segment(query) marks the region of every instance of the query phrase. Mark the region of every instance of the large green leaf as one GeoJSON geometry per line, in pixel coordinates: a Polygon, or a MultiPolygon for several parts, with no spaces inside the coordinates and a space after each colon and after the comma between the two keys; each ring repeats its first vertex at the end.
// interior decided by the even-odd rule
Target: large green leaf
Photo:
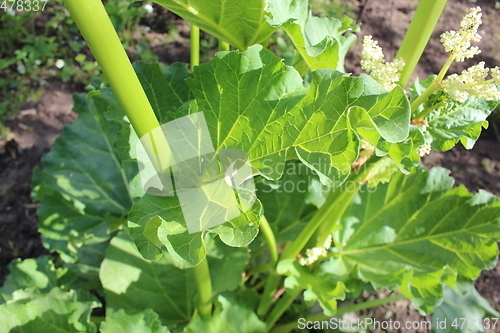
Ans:
{"type": "Polygon", "coordinates": [[[126,333],[130,332],[153,333],[168,333],[170,332],[167,327],[161,325],[158,315],[150,309],[147,309],[139,313],[133,314],[127,314],[123,309],[113,313],[113,314],[107,317],[105,321],[101,323],[100,330],[101,333],[119,333],[121,332],[126,333]]]}
{"type": "MultiPolygon", "coordinates": [[[[191,113],[203,112],[215,151],[234,149],[246,152],[253,169],[267,178],[278,179],[282,175],[286,159],[294,155],[311,169],[319,173],[322,183],[341,183],[350,173],[352,164],[358,156],[359,134],[369,124],[379,137],[390,142],[399,142],[407,137],[409,126],[409,109],[407,100],[402,89],[395,89],[388,95],[384,88],[367,76],[355,78],[345,76],[340,72],[327,69],[315,72],[310,87],[306,89],[300,76],[292,67],[285,66],[278,57],[260,46],[253,46],[245,52],[231,52],[219,53],[216,59],[196,67],[192,78],[188,78],[187,82],[193,93],[196,103],[191,104],[191,113]],[[352,127],[350,122],[360,114],[366,119],[362,126],[352,127]]],[[[157,259],[161,254],[161,243],[165,244],[173,256],[185,266],[195,265],[203,259],[205,252],[202,247],[203,231],[189,234],[177,197],[157,197],[146,195],[133,208],[129,217],[130,234],[146,259],[157,259]]],[[[225,243],[231,246],[245,246],[257,235],[260,206],[258,200],[252,209],[232,220],[208,230],[218,234],[225,243]]],[[[153,100],[162,94],[162,87],[146,82],[141,82],[152,89],[149,95],[153,105],[161,105],[153,100]]],[[[174,111],[170,116],[177,116],[174,111]]],[[[179,117],[185,114],[178,112],[179,117]]]]}
{"type": "Polygon", "coordinates": [[[354,21],[348,17],[344,17],[340,20],[335,18],[314,17],[308,5],[308,0],[270,0],[268,10],[271,16],[268,20],[272,26],[284,29],[290,37],[302,58],[310,70],[315,70],[325,68],[344,70],[344,60],[349,48],[356,39],[355,34],[344,34],[348,31],[357,31],[354,21]]]}
{"type": "Polygon", "coordinates": [[[26,259],[22,261],[18,259],[10,263],[8,267],[10,273],[7,277],[3,285],[0,289],[0,304],[3,303],[17,300],[24,297],[31,298],[49,291],[53,288],[59,286],[58,280],[67,270],[60,268],[56,269],[49,256],[42,256],[35,259],[26,259]],[[24,292],[19,291],[24,290],[24,292]]]}
{"type": "Polygon", "coordinates": [[[68,279],[72,272],[65,268],[56,268],[50,256],[42,256],[35,259],[15,260],[8,265],[10,273],[0,291],[0,332],[40,332],[47,331],[66,332],[96,332],[96,327],[89,320],[92,310],[100,305],[96,298],[85,291],[68,289],[68,279]]]}
{"type": "Polygon", "coordinates": [[[388,142],[400,142],[407,138],[409,127],[409,105],[402,89],[395,89],[389,94],[378,84],[368,76],[348,77],[337,71],[325,69],[314,72],[310,87],[305,89],[299,74],[292,68],[284,65],[279,58],[260,46],[254,46],[245,52],[219,53],[216,59],[196,67],[193,76],[187,81],[194,94],[198,106],[197,111],[203,111],[216,149],[239,149],[247,152],[251,165],[267,178],[278,179],[282,175],[285,159],[293,148],[302,161],[326,178],[335,179],[344,179],[358,155],[359,140],[349,122],[348,113],[367,113],[374,129],[388,142]]]}
{"type": "Polygon", "coordinates": [[[89,318],[93,308],[97,307],[98,305],[94,298],[88,295],[78,293],[73,290],[64,293],[60,288],[55,288],[47,294],[33,299],[25,299],[0,305],[0,332],[23,333],[52,332],[65,332],[69,333],[78,332],[98,332],[95,324],[90,322],[89,318]]]}
{"type": "Polygon", "coordinates": [[[184,332],[189,333],[196,333],[200,332],[209,333],[230,332],[261,333],[267,332],[265,323],[260,320],[254,311],[243,302],[232,294],[224,294],[217,297],[216,309],[212,317],[206,319],[199,317],[193,319],[186,328],[184,332]]]}
{"type": "Polygon", "coordinates": [[[460,283],[455,291],[447,286],[444,293],[443,303],[435,309],[432,315],[432,322],[433,332],[438,333],[448,333],[455,332],[466,333],[487,332],[498,327],[498,318],[500,318],[500,313],[491,307],[488,301],[479,294],[472,283],[460,283]]]}
{"type": "MultiPolygon", "coordinates": [[[[146,195],[132,208],[129,217],[129,224],[131,236],[144,258],[151,260],[155,260],[161,257],[162,253],[161,248],[162,243],[166,246],[170,254],[181,267],[193,267],[202,261],[206,255],[205,246],[202,241],[207,231],[201,231],[189,234],[187,229],[180,203],[176,197],[162,197],[146,195]]],[[[255,238],[258,232],[259,220],[261,205],[258,200],[252,209],[233,219],[211,229],[213,232],[217,233],[223,242],[231,246],[246,246],[255,238]]]]}
{"type": "Polygon", "coordinates": [[[446,101],[445,105],[429,115],[426,119],[429,124],[428,130],[433,138],[431,145],[433,149],[440,151],[448,150],[452,148],[460,141],[466,149],[471,149],[478,138],[483,128],[488,128],[487,118],[495,108],[498,102],[481,99],[470,98],[466,102],[462,103],[451,100],[446,101]]]}
{"type": "Polygon", "coordinates": [[[290,161],[287,164],[281,179],[275,182],[263,180],[257,184],[257,194],[263,205],[264,213],[272,228],[278,243],[282,243],[296,239],[316,209],[314,205],[310,204],[308,200],[313,193],[312,186],[317,186],[327,194],[329,188],[321,186],[317,176],[308,168],[303,164],[297,161],[290,161]]]}
{"type": "Polygon", "coordinates": [[[443,296],[443,281],[450,284],[458,278],[472,280],[484,269],[494,267],[498,253],[498,248],[495,242],[500,239],[500,201],[484,191],[472,196],[463,186],[452,188],[453,180],[449,175],[449,170],[435,168],[429,171],[420,169],[413,174],[405,176],[401,174],[395,175],[389,184],[379,185],[375,191],[363,188],[351,204],[340,222],[342,229],[334,233],[334,246],[330,261],[325,262],[322,269],[336,275],[339,280],[347,281],[352,278],[368,281],[377,289],[384,288],[398,288],[409,297],[413,297],[413,305],[425,312],[430,312],[443,296]]]}
{"type": "Polygon", "coordinates": [[[74,94],[74,110],[80,115],[72,125],[66,127],[62,134],[56,141],[50,153],[44,156],[42,160],[43,169],[36,169],[33,176],[34,200],[41,200],[38,212],[40,219],[40,229],[45,245],[51,250],[57,250],[69,256],[74,256],[74,251],[70,245],[101,242],[109,239],[108,231],[111,225],[123,224],[126,216],[132,204],[132,200],[129,191],[129,182],[133,174],[127,172],[131,167],[125,168],[119,156],[119,151],[114,145],[118,133],[124,125],[115,121],[109,122],[104,115],[111,103],[97,94],[90,98],[82,94],[74,94]]]}
{"type": "MultiPolygon", "coordinates": [[[[420,107],[420,112],[428,108],[435,109],[429,114],[425,118],[428,124],[427,132],[430,136],[429,140],[433,149],[439,151],[445,151],[451,149],[460,141],[467,149],[471,149],[478,138],[483,128],[487,128],[488,125],[487,118],[498,104],[498,101],[489,101],[472,97],[462,103],[449,98],[445,92],[438,92],[432,96],[429,100],[420,107]]],[[[434,75],[421,82],[417,81],[411,86],[412,99],[416,98],[434,81],[435,77],[434,75]]]]}
{"type": "MultiPolygon", "coordinates": [[[[159,316],[163,323],[169,325],[188,320],[192,315],[194,308],[195,288],[192,270],[179,269],[177,262],[165,251],[160,259],[153,261],[144,260],[134,244],[126,234],[120,232],[112,241],[106,253],[106,257],[102,264],[100,274],[106,297],[107,306],[114,311],[123,309],[130,314],[135,314],[146,308],[152,308],[159,316]]],[[[244,248],[230,248],[215,237],[211,237],[207,242],[207,259],[210,266],[210,271],[214,294],[224,291],[236,289],[242,281],[242,274],[250,256],[244,248]]]]}
{"type": "Polygon", "coordinates": [[[288,289],[305,289],[304,294],[304,300],[310,302],[318,301],[325,314],[330,315],[334,315],[337,309],[337,299],[345,299],[345,284],[337,281],[328,274],[324,274],[324,272],[317,273],[313,273],[306,267],[301,266],[298,262],[291,259],[286,259],[279,262],[277,268],[277,273],[287,276],[284,282],[284,286],[288,289]]]}
{"type": "Polygon", "coordinates": [[[113,238],[106,252],[106,256],[101,266],[100,275],[101,281],[105,290],[107,309],[112,312],[122,309],[131,314],[140,312],[147,308],[153,309],[160,317],[163,323],[169,325],[188,320],[191,316],[194,306],[195,287],[192,272],[188,270],[182,270],[175,266],[174,262],[168,254],[163,256],[158,261],[150,261],[144,260],[133,243],[126,234],[121,233],[113,238]]]}
{"type": "Polygon", "coordinates": [[[189,22],[197,26],[216,37],[229,43],[239,49],[244,50],[251,45],[261,43],[266,45],[271,35],[275,30],[266,20],[264,13],[266,2],[259,0],[215,0],[208,2],[204,0],[153,0],[189,22]]]}

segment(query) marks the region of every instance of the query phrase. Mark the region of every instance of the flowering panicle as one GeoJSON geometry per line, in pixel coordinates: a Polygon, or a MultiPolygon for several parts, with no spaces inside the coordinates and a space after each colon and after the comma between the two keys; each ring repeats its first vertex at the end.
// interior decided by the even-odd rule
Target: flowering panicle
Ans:
{"type": "Polygon", "coordinates": [[[480,62],[480,63],[465,70],[460,75],[454,74],[450,75],[442,82],[441,87],[453,99],[460,102],[465,102],[470,97],[482,98],[488,100],[500,100],[500,92],[496,85],[500,85],[500,67],[491,68],[485,68],[485,62],[480,62]],[[491,79],[486,78],[491,75],[491,79]]]}
{"type": "Polygon", "coordinates": [[[333,239],[332,235],[329,235],[322,248],[318,247],[311,248],[306,250],[306,257],[304,258],[300,258],[299,261],[300,265],[305,266],[310,265],[315,262],[321,257],[323,257],[327,256],[327,250],[331,247],[333,240],[333,239]]]}
{"type": "Polygon", "coordinates": [[[363,70],[369,72],[371,77],[381,84],[389,91],[396,87],[396,82],[398,82],[400,78],[400,73],[404,66],[404,62],[403,59],[396,59],[392,62],[386,62],[382,49],[374,39],[369,35],[365,35],[363,41],[363,45],[361,66],[363,70]]]}
{"type": "Polygon", "coordinates": [[[470,44],[473,42],[478,42],[481,38],[477,31],[482,22],[480,17],[482,16],[480,7],[471,8],[471,9],[469,14],[465,15],[460,24],[461,28],[457,31],[452,30],[444,32],[441,36],[441,41],[446,51],[451,53],[455,61],[462,62],[467,58],[471,58],[475,55],[480,53],[479,48],[470,44]]]}
{"type": "Polygon", "coordinates": [[[426,155],[430,154],[431,150],[431,146],[428,144],[424,144],[420,146],[419,146],[416,151],[419,156],[422,157],[426,155]]]}

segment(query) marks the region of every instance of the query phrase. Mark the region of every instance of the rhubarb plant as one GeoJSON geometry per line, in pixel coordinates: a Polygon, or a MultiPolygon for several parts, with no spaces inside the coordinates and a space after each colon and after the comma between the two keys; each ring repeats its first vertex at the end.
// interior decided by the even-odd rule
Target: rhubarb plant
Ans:
{"type": "MultiPolygon", "coordinates": [[[[288,332],[298,328],[297,319],[321,320],[407,297],[420,313],[456,313],[449,300],[465,290],[476,298],[481,318],[496,315],[473,290],[472,283],[482,271],[496,264],[500,234],[500,200],[484,190],[472,195],[464,186],[456,186],[447,169],[422,167],[420,158],[431,150],[447,151],[459,143],[471,149],[499,98],[500,69],[486,69],[482,63],[459,74],[446,75],[450,64],[479,52],[471,43],[479,39],[480,9],[475,8],[463,18],[460,30],[443,33],[442,41],[451,58],[438,74],[406,86],[446,1],[422,0],[396,60],[388,61],[372,37],[365,37],[362,66],[369,73],[356,77],[342,71],[344,59],[358,29],[350,19],[312,17],[305,1],[216,0],[210,1],[157,0],[162,5],[221,40],[221,50],[213,60],[198,65],[195,53],[191,65],[177,63],[164,67],[156,63],[130,63],[99,0],[64,0],[103,71],[104,77],[93,80],[90,93],[73,95],[78,119],[66,128],[33,176],[33,199],[41,201],[38,211],[44,244],[54,255],[14,262],[9,267],[11,273],[0,291],[0,332],[47,331],[55,325],[64,332],[182,332],[219,332],[230,329],[240,332],[288,332]],[[267,48],[270,36],[279,29],[286,31],[297,52],[291,67],[267,48]],[[385,289],[397,293],[387,298],[349,306],[362,292],[385,289]]],[[[194,53],[198,52],[196,32],[192,40],[194,53]]]]}

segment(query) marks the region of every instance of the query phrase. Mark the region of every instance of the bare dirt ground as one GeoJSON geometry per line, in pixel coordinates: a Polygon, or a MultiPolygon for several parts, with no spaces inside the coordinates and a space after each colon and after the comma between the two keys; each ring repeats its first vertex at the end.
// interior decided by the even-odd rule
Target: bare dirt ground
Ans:
{"type": "MultiPolygon", "coordinates": [[[[48,151],[65,124],[72,122],[76,116],[71,110],[72,104],[71,94],[73,89],[56,82],[37,102],[27,103],[7,125],[11,128],[10,141],[0,143],[0,286],[7,272],[6,266],[12,259],[35,257],[46,253],[37,230],[36,204],[30,198],[30,185],[32,169],[39,164],[41,156],[48,151]]],[[[468,151],[460,147],[444,153],[433,152],[424,162],[429,166],[442,166],[450,169],[458,184],[464,184],[473,192],[481,188],[500,196],[500,138],[498,129],[500,126],[495,123],[484,133],[474,148],[468,151]]],[[[439,36],[443,31],[457,27],[460,20],[470,7],[478,5],[482,6],[484,15],[482,30],[483,39],[479,45],[483,52],[472,61],[453,67],[451,71],[458,71],[479,61],[485,61],[488,67],[500,66],[500,11],[494,8],[496,1],[480,0],[475,1],[459,0],[450,0],[432,40],[428,46],[416,74],[422,79],[439,71],[447,56],[439,42],[439,36]]],[[[414,0],[352,0],[361,25],[361,35],[370,34],[379,41],[388,57],[394,56],[406,30],[418,2],[414,0]]],[[[408,307],[408,301],[399,301],[364,313],[372,317],[403,321],[423,319],[420,314],[408,307]]],[[[485,271],[477,281],[476,286],[480,293],[489,300],[495,308],[500,309],[500,265],[490,271],[485,271]]],[[[189,56],[186,45],[186,32],[182,31],[179,40],[166,45],[159,43],[155,50],[162,62],[187,61],[189,56]]],[[[349,71],[359,75],[359,51],[361,46],[359,42],[351,51],[346,68],[349,71]]],[[[416,330],[404,330],[405,333],[428,332],[416,330]]],[[[155,25],[161,24],[161,18],[157,18],[155,25]]]]}

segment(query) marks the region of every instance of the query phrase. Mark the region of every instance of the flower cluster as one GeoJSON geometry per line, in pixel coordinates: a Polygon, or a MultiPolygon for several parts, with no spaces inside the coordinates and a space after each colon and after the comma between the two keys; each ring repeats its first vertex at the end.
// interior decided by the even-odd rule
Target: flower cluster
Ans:
{"type": "Polygon", "coordinates": [[[462,62],[467,58],[471,58],[475,55],[480,53],[479,48],[470,44],[473,42],[478,42],[481,38],[477,31],[482,22],[480,17],[482,16],[480,7],[471,8],[471,9],[469,14],[465,15],[460,24],[461,29],[457,31],[452,30],[445,32],[441,35],[441,41],[446,51],[451,53],[455,61],[462,62]]]}
{"type": "Polygon", "coordinates": [[[487,100],[500,100],[500,92],[496,85],[500,85],[500,67],[491,68],[485,68],[485,62],[480,62],[480,63],[465,70],[460,75],[454,74],[450,75],[442,82],[441,86],[444,91],[448,93],[451,98],[460,102],[465,102],[470,97],[483,98],[487,100]],[[486,78],[491,75],[491,79],[486,78]]]}
{"type": "Polygon", "coordinates": [[[431,146],[428,144],[424,144],[420,146],[419,146],[416,151],[419,156],[422,157],[426,155],[430,154],[431,150],[431,146]]]}
{"type": "Polygon", "coordinates": [[[323,247],[322,248],[318,247],[311,248],[306,250],[306,257],[304,258],[300,258],[299,261],[300,265],[305,266],[310,265],[315,262],[321,257],[325,257],[327,254],[327,250],[331,247],[333,239],[332,235],[329,235],[323,247]]]}
{"type": "Polygon", "coordinates": [[[382,49],[378,44],[378,42],[372,39],[372,36],[366,35],[363,40],[363,45],[361,66],[363,70],[369,72],[371,77],[381,84],[389,91],[395,87],[400,78],[400,73],[404,66],[404,62],[403,59],[396,59],[392,62],[386,62],[382,49]]]}

